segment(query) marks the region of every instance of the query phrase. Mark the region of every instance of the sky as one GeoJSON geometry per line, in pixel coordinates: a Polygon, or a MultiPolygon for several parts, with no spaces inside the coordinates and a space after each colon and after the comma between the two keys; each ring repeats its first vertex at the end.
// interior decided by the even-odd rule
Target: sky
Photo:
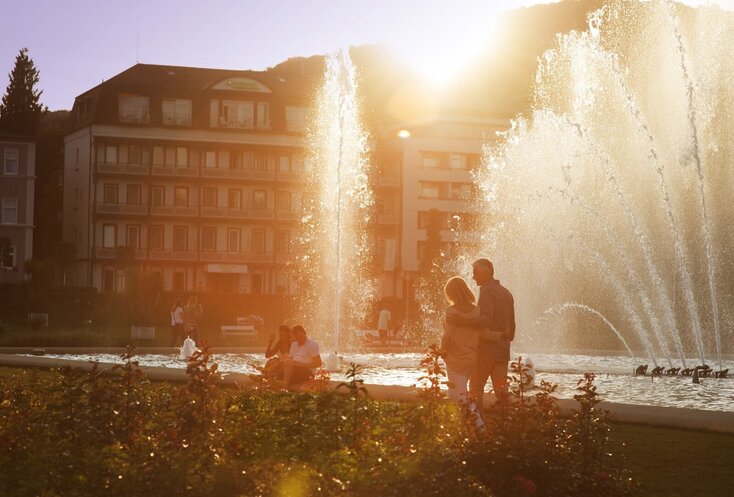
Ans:
{"type": "MultiPolygon", "coordinates": [[[[19,50],[26,46],[40,74],[41,101],[51,110],[70,109],[76,96],[137,63],[202,67],[261,70],[293,57],[330,53],[342,47],[371,43],[387,43],[418,69],[430,73],[429,67],[447,69],[432,74],[449,74],[469,58],[474,50],[491,38],[500,11],[556,0],[209,0],[203,3],[184,0],[129,0],[125,2],[104,0],[0,0],[0,89],[3,93],[19,50]]],[[[728,0],[718,0],[719,4],[734,4],[728,0]]]]}

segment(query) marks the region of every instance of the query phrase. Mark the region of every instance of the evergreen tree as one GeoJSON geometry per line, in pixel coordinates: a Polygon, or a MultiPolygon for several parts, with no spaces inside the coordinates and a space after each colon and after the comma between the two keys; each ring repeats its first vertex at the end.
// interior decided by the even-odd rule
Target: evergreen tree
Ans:
{"type": "Polygon", "coordinates": [[[42,91],[35,89],[35,85],[39,82],[39,72],[28,55],[28,48],[22,48],[16,58],[15,66],[9,75],[10,81],[0,104],[0,130],[21,135],[35,136],[43,113],[46,110],[39,101],[42,91]]]}

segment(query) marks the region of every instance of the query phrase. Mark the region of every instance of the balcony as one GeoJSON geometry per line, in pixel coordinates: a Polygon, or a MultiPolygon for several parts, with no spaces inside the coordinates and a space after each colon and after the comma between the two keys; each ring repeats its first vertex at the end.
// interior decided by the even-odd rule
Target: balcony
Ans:
{"type": "Polygon", "coordinates": [[[161,205],[156,206],[151,206],[150,211],[151,215],[156,216],[171,216],[190,217],[194,217],[198,215],[198,206],[183,206],[161,205]]]}
{"type": "Polygon", "coordinates": [[[96,170],[98,174],[144,175],[148,175],[149,171],[149,165],[129,164],[107,163],[102,163],[98,162],[96,165],[96,170]]]}
{"type": "Polygon", "coordinates": [[[150,260],[165,261],[195,261],[197,257],[197,252],[194,250],[182,250],[160,249],[150,250],[149,255],[150,260]]]}
{"type": "Polygon", "coordinates": [[[201,169],[201,177],[205,178],[218,179],[252,180],[267,181],[272,181],[276,179],[275,171],[271,170],[240,169],[218,168],[205,168],[207,167],[201,169]]]}
{"type": "Polygon", "coordinates": [[[109,203],[97,202],[95,205],[95,213],[98,214],[121,215],[146,215],[148,212],[148,205],[132,205],[117,203],[109,203]]]}
{"type": "Polygon", "coordinates": [[[199,253],[201,262],[219,262],[242,263],[273,263],[273,254],[264,253],[260,254],[248,252],[239,252],[207,251],[203,251],[199,253]]]}
{"type": "Polygon", "coordinates": [[[298,221],[301,217],[301,213],[297,211],[293,211],[277,210],[276,213],[276,219],[280,220],[291,221],[298,221]]]}
{"type": "Polygon", "coordinates": [[[199,167],[178,167],[158,165],[152,165],[152,175],[157,176],[175,177],[194,178],[199,177],[199,167]]]}
{"type": "Polygon", "coordinates": [[[279,171],[277,175],[278,180],[282,181],[297,182],[302,182],[304,179],[304,173],[301,169],[297,171],[279,171]]]}
{"type": "Polygon", "coordinates": [[[259,209],[251,209],[249,212],[249,219],[266,220],[271,220],[275,219],[275,211],[271,210],[259,209]]]}
{"type": "MultiPolygon", "coordinates": [[[[98,247],[94,247],[94,257],[98,259],[104,259],[111,260],[118,259],[119,253],[120,253],[118,248],[98,247]]],[[[144,249],[134,249],[134,258],[137,260],[145,259],[146,253],[144,249]]]]}
{"type": "Polygon", "coordinates": [[[200,212],[202,217],[208,217],[223,218],[227,217],[227,208],[223,207],[214,207],[208,206],[210,207],[201,207],[200,212]]]}

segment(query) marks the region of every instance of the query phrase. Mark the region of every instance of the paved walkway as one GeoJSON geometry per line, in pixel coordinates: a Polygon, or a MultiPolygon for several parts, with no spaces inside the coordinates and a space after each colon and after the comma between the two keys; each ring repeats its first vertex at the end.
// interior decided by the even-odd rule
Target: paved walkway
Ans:
{"type": "MultiPolygon", "coordinates": [[[[647,425],[730,433],[734,433],[734,412],[708,411],[680,408],[621,404],[602,402],[599,406],[612,412],[614,421],[642,424],[647,425]]],[[[9,349],[0,349],[0,366],[29,368],[27,367],[52,368],[70,366],[86,370],[92,368],[89,361],[68,360],[38,356],[30,356],[16,355],[31,353],[32,348],[23,349],[13,348],[13,354],[3,353],[9,349]]],[[[415,401],[417,397],[417,389],[409,387],[376,385],[366,385],[372,398],[402,401],[415,401]]],[[[188,379],[183,369],[140,366],[150,380],[161,381],[184,382],[188,379]]],[[[245,385],[251,382],[249,375],[237,373],[224,373],[222,383],[226,385],[245,385]]],[[[89,348],[46,348],[46,353],[90,353],[89,348]]],[[[559,399],[558,403],[562,413],[569,414],[576,408],[576,402],[569,399],[559,399]]],[[[135,349],[137,353],[171,353],[172,348],[135,349]]],[[[121,349],[94,349],[94,353],[120,353],[121,349]]],[[[110,369],[114,364],[100,363],[101,369],[110,369]]],[[[221,353],[229,351],[218,347],[217,352],[221,353]]],[[[235,352],[244,353],[243,348],[237,348],[235,352]]],[[[261,347],[252,351],[262,352],[261,347]]],[[[338,382],[331,382],[335,387],[338,382]]]]}

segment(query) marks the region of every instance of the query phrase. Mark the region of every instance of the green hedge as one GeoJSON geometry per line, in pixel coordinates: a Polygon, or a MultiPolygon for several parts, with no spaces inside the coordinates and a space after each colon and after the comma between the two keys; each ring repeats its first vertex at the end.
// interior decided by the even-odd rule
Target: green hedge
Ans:
{"type": "Polygon", "coordinates": [[[219,376],[206,348],[189,363],[187,384],[148,383],[139,370],[130,351],[113,374],[62,369],[51,374],[22,370],[0,382],[0,494],[6,496],[198,496],[315,495],[384,496],[633,496],[636,487],[609,448],[609,426],[605,414],[597,410],[592,374],[580,383],[578,412],[572,418],[561,418],[552,394],[554,387],[545,383],[539,393],[528,396],[527,383],[519,362],[513,364],[513,404],[503,412],[487,412],[488,434],[476,434],[463,409],[444,400],[437,387],[444,377],[434,348],[424,363],[426,384],[417,403],[396,403],[370,399],[359,378],[359,367],[352,367],[349,380],[336,390],[319,389],[325,378],[321,376],[307,392],[292,393],[274,389],[261,376],[251,388],[225,389],[216,384],[219,376]]]}

